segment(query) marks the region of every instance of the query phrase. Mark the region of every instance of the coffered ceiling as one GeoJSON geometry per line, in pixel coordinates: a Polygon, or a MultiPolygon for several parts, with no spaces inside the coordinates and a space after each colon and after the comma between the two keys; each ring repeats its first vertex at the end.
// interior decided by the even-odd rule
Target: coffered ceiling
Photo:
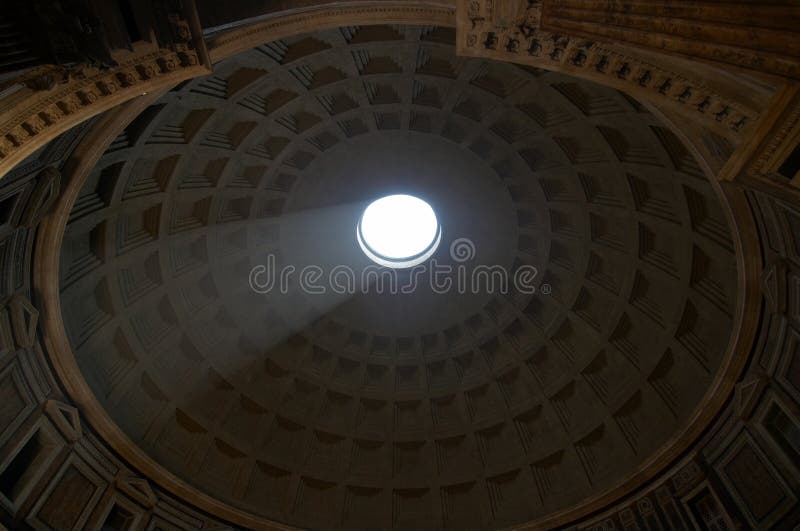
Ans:
{"type": "Polygon", "coordinates": [[[491,528],[518,524],[561,511],[619,485],[659,455],[696,413],[722,364],[733,325],[737,274],[733,243],[720,200],[687,149],[646,107],[621,93],[557,73],[454,55],[454,30],[436,27],[373,26],[337,28],[271,42],[221,62],[211,76],[182,83],[138,116],[112,143],[88,178],[72,210],[61,248],[60,286],[63,317],[77,362],[100,403],[130,439],[163,467],[200,490],[250,513],[289,524],[319,528],[491,528]],[[457,238],[471,238],[477,250],[471,265],[498,264],[511,271],[525,264],[537,267],[536,293],[436,293],[424,287],[409,295],[314,296],[300,292],[257,294],[248,285],[248,273],[272,254],[280,265],[365,266],[354,238],[354,222],[366,201],[402,189],[426,197],[439,212],[445,238],[436,259],[453,265],[448,246],[457,238]]]}

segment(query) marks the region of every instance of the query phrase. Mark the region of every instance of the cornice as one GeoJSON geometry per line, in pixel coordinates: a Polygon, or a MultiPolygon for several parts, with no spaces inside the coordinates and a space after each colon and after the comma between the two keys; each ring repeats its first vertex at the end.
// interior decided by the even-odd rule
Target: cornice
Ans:
{"type": "Polygon", "coordinates": [[[108,69],[80,65],[70,68],[50,65],[33,70],[16,81],[16,90],[7,90],[7,96],[0,101],[0,178],[37,149],[67,130],[84,121],[134,98],[210,72],[202,63],[198,53],[193,50],[178,52],[166,49],[160,49],[108,69]]]}

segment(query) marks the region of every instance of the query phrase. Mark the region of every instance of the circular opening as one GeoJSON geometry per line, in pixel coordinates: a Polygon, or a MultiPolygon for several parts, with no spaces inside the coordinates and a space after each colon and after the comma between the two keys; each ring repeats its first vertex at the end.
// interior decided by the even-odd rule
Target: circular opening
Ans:
{"type": "Polygon", "coordinates": [[[414,266],[429,258],[435,251],[441,239],[441,228],[432,207],[426,202],[414,196],[400,194],[383,197],[369,204],[362,214],[357,226],[357,236],[358,242],[364,253],[377,264],[393,268],[405,268],[414,266]]]}

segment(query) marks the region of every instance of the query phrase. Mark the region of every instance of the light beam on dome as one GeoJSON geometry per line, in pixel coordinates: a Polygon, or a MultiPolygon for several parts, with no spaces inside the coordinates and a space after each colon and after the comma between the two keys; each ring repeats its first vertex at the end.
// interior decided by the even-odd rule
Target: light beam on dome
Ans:
{"type": "Polygon", "coordinates": [[[365,254],[377,264],[396,269],[412,267],[428,259],[436,250],[441,240],[441,227],[434,211],[428,203],[414,196],[400,194],[387,196],[376,200],[367,206],[358,223],[356,230],[358,243],[365,254]]]}

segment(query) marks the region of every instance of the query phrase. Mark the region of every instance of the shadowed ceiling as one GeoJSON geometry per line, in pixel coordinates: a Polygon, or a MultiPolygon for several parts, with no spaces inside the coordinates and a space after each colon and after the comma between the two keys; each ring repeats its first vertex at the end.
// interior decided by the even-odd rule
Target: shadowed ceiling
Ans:
{"type": "Polygon", "coordinates": [[[455,56],[452,30],[428,27],[344,27],[270,43],[220,63],[212,76],[182,84],[136,118],[105,152],[74,205],[64,238],[60,275],[64,318],[77,361],[98,399],[131,440],[176,476],[231,505],[281,522],[316,528],[489,528],[520,524],[570,507],[625,480],[681,430],[700,403],[726,353],[735,301],[736,264],[728,226],[714,191],[685,147],[653,114],[621,93],[559,74],[455,56]],[[436,294],[424,287],[411,294],[308,295],[293,285],[288,293],[255,294],[248,285],[248,272],[274,254],[278,265],[366,266],[354,240],[355,219],[368,200],[401,190],[422,196],[436,207],[445,232],[436,259],[450,265],[449,242],[469,237],[477,251],[469,265],[536,266],[538,293],[436,294]]]}

